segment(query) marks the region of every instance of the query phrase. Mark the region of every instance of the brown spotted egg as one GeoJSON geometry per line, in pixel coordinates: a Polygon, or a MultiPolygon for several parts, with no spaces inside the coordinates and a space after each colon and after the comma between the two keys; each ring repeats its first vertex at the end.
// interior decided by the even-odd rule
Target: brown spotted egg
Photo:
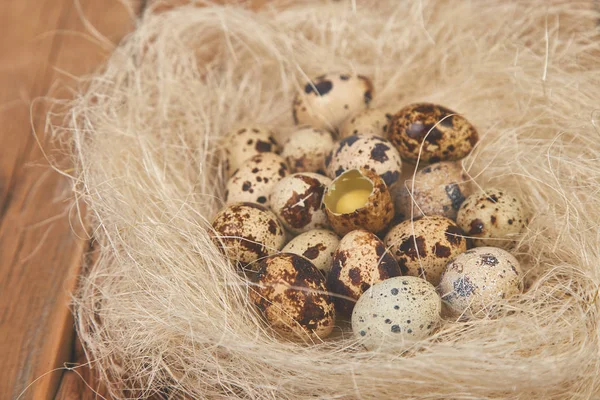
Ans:
{"type": "Polygon", "coordinates": [[[407,220],[391,228],[384,241],[389,250],[397,260],[404,275],[418,276],[437,286],[448,262],[467,250],[467,241],[461,228],[456,225],[452,220],[441,216],[426,216],[413,221],[407,220]]]}
{"type": "Polygon", "coordinates": [[[289,168],[284,159],[279,155],[272,153],[264,153],[252,157],[233,173],[226,185],[225,200],[227,203],[240,202],[252,202],[262,204],[266,204],[270,193],[275,184],[288,175],[289,168]]]}
{"type": "Polygon", "coordinates": [[[288,230],[294,233],[300,233],[319,228],[324,228],[328,227],[327,215],[321,206],[324,192],[326,187],[331,183],[330,179],[322,175],[314,173],[297,173],[286,177],[273,186],[269,199],[269,204],[272,211],[277,215],[280,220],[288,230]]]}
{"type": "Polygon", "coordinates": [[[434,331],[441,319],[441,300],[433,285],[426,281],[416,277],[410,276],[406,277],[395,277],[376,284],[366,291],[359,299],[354,308],[352,315],[352,329],[355,336],[368,350],[392,350],[403,347],[408,342],[426,338],[434,331]]]}
{"type": "Polygon", "coordinates": [[[364,169],[353,169],[343,173],[328,186],[323,197],[323,204],[331,228],[340,235],[344,235],[349,232],[356,229],[363,229],[377,233],[382,232],[394,217],[394,206],[391,195],[384,181],[375,172],[364,169]]]}
{"type": "Polygon", "coordinates": [[[259,154],[269,152],[279,153],[279,148],[274,133],[265,127],[253,125],[249,125],[236,128],[226,135],[224,141],[224,146],[227,178],[242,165],[246,161],[252,157],[259,154]]]}
{"type": "Polygon", "coordinates": [[[464,158],[474,147],[478,140],[478,133],[472,124],[462,116],[442,106],[428,103],[416,103],[404,107],[393,116],[388,129],[388,138],[397,148],[403,160],[412,162],[416,162],[421,151],[420,160],[424,162],[455,161],[464,158]]]}
{"type": "Polygon", "coordinates": [[[412,181],[407,180],[400,189],[395,203],[397,216],[403,219],[410,219],[412,215],[416,218],[425,215],[440,215],[455,220],[458,210],[465,199],[471,193],[471,188],[469,184],[469,179],[459,163],[451,162],[440,162],[426,167],[416,173],[414,181],[414,190],[411,197],[412,181]],[[413,208],[413,214],[411,214],[411,208],[413,208]]]}
{"type": "Polygon", "coordinates": [[[387,133],[388,125],[392,117],[392,115],[380,109],[375,109],[369,108],[358,113],[350,117],[345,121],[340,130],[340,138],[343,138],[354,135],[376,136],[384,138],[387,137],[387,133]]]}
{"type": "Polygon", "coordinates": [[[357,168],[363,168],[373,171],[378,174],[389,188],[395,185],[399,180],[402,167],[402,161],[397,151],[390,142],[380,137],[372,136],[353,135],[340,140],[327,156],[325,160],[326,174],[333,179],[339,176],[346,171],[357,168]]]}
{"type": "Polygon", "coordinates": [[[344,297],[333,296],[336,309],[343,314],[350,315],[354,305],[352,300],[357,300],[368,288],[377,283],[393,277],[401,275],[401,271],[396,260],[386,249],[382,241],[374,234],[365,230],[355,230],[344,236],[341,240],[333,258],[333,263],[327,279],[327,287],[333,293],[344,297]]]}
{"type": "Polygon", "coordinates": [[[509,192],[503,189],[490,188],[481,193],[472,194],[463,203],[458,212],[457,223],[472,238],[475,246],[492,246],[504,248],[510,248],[525,229],[529,221],[527,214],[520,200],[509,192]]]}
{"type": "Polygon", "coordinates": [[[298,255],[289,253],[280,253],[260,260],[256,281],[257,285],[251,288],[250,295],[251,299],[264,316],[269,325],[277,332],[288,339],[305,340],[322,339],[326,337],[332,332],[335,321],[335,312],[333,302],[326,290],[325,279],[319,270],[307,259],[298,255]]]}
{"type": "Polygon", "coordinates": [[[334,143],[331,134],[327,131],[322,130],[309,127],[306,127],[293,133],[285,144],[282,154],[294,172],[315,172],[324,173],[324,164],[325,158],[333,146],[334,143]]]}
{"type": "Polygon", "coordinates": [[[317,128],[335,131],[343,121],[353,114],[360,110],[367,108],[374,94],[374,89],[370,79],[364,76],[344,73],[330,73],[318,77],[304,85],[302,91],[296,94],[293,105],[293,117],[296,125],[306,124],[317,128]]]}
{"type": "Polygon", "coordinates": [[[316,229],[305,232],[299,235],[290,241],[281,251],[300,255],[308,259],[326,276],[331,269],[334,253],[337,249],[340,239],[334,232],[323,229],[316,229]]]}
{"type": "Polygon", "coordinates": [[[491,247],[478,247],[461,254],[448,264],[440,282],[439,289],[442,298],[453,314],[468,317],[481,317],[493,314],[496,303],[522,292],[522,275],[519,263],[515,257],[503,249],[491,247]]]}
{"type": "Polygon", "coordinates": [[[215,217],[212,224],[214,231],[214,239],[233,263],[244,265],[250,264],[259,259],[278,252],[285,245],[285,233],[282,225],[273,213],[263,206],[253,203],[234,203],[223,208],[215,217]]]}

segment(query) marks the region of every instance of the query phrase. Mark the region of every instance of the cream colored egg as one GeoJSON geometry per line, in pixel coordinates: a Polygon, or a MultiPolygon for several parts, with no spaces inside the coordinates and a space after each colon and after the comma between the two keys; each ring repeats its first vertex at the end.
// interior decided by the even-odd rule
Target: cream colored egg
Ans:
{"type": "Polygon", "coordinates": [[[308,259],[326,276],[332,268],[333,256],[339,244],[340,239],[334,232],[323,229],[316,229],[305,232],[299,235],[290,241],[281,251],[300,255],[308,259]]]}
{"type": "Polygon", "coordinates": [[[336,308],[341,314],[350,315],[355,303],[347,299],[357,300],[371,285],[402,274],[401,270],[393,256],[389,253],[380,239],[372,233],[364,230],[356,230],[349,233],[342,238],[334,255],[332,267],[327,279],[327,286],[330,291],[343,297],[334,297],[336,308]]]}
{"type": "Polygon", "coordinates": [[[441,216],[426,216],[414,221],[407,220],[391,228],[387,234],[384,241],[389,250],[398,262],[404,275],[408,275],[420,277],[437,286],[448,262],[467,250],[467,241],[461,228],[456,225],[452,220],[441,216]]]}
{"type": "Polygon", "coordinates": [[[326,156],[332,148],[334,143],[331,134],[327,131],[308,127],[299,130],[293,133],[285,144],[282,155],[286,160],[288,164],[294,172],[315,172],[324,173],[325,166],[324,165],[326,156]]]}
{"type": "Polygon", "coordinates": [[[275,134],[269,129],[263,126],[255,125],[247,125],[238,127],[231,131],[224,137],[223,144],[226,162],[225,167],[228,178],[246,161],[252,157],[259,154],[269,152],[278,153],[280,149],[275,138],[275,134]]]}
{"type": "MultiPolygon", "coordinates": [[[[250,264],[259,259],[278,252],[285,245],[285,230],[275,215],[265,207],[254,203],[237,203],[226,206],[215,217],[212,224],[214,231],[213,239],[222,248],[229,259],[234,263],[243,266],[250,264]]],[[[256,268],[256,265],[250,265],[250,268],[256,268]]]]}
{"type": "Polygon", "coordinates": [[[353,114],[368,107],[374,93],[374,89],[370,79],[364,76],[344,73],[332,73],[319,76],[310,82],[305,83],[301,91],[296,94],[293,105],[293,117],[296,125],[310,125],[317,128],[335,131],[339,128],[340,124],[353,114]]]}
{"type": "Polygon", "coordinates": [[[325,279],[318,269],[307,259],[298,255],[289,253],[280,253],[260,260],[257,272],[257,285],[251,287],[250,297],[257,307],[263,314],[268,324],[278,333],[286,338],[294,340],[319,340],[325,338],[332,332],[335,321],[335,311],[331,297],[326,293],[325,279]]]}
{"type": "Polygon", "coordinates": [[[322,175],[314,173],[297,173],[288,176],[282,179],[276,184],[272,188],[269,198],[269,203],[270,207],[287,229],[294,233],[301,233],[314,229],[329,227],[326,212],[321,208],[323,195],[326,188],[331,182],[330,179],[322,175]]]}
{"type": "Polygon", "coordinates": [[[270,193],[274,185],[289,174],[289,167],[282,157],[273,153],[264,153],[252,157],[248,160],[239,168],[234,173],[229,179],[226,185],[225,200],[227,203],[240,202],[250,202],[262,204],[266,204],[270,193]]]}
{"type": "Polygon", "coordinates": [[[375,350],[384,351],[398,349],[410,342],[428,337],[434,330],[440,322],[441,300],[433,285],[426,281],[416,277],[409,276],[407,277],[395,277],[376,284],[364,293],[359,299],[354,308],[352,316],[352,329],[355,336],[368,350],[375,350]]]}
{"type": "Polygon", "coordinates": [[[529,221],[527,214],[520,200],[505,189],[490,188],[482,192],[473,194],[464,201],[458,212],[457,223],[473,240],[474,246],[492,246],[504,248],[510,248],[526,228],[529,221]]]}
{"type": "Polygon", "coordinates": [[[388,137],[387,136],[388,125],[392,117],[392,115],[380,109],[369,108],[358,113],[350,117],[345,121],[340,130],[340,138],[343,138],[354,135],[377,136],[384,138],[388,137]]]}
{"type": "Polygon", "coordinates": [[[502,249],[491,247],[478,247],[461,254],[448,264],[440,282],[439,289],[442,298],[453,314],[465,317],[481,317],[494,314],[494,307],[499,303],[522,291],[522,274],[518,260],[513,255],[502,249]]]}
{"type": "Polygon", "coordinates": [[[353,135],[340,140],[333,148],[327,156],[325,160],[326,173],[330,178],[334,179],[343,173],[349,170],[359,168],[368,169],[378,174],[389,188],[395,186],[399,181],[402,168],[402,161],[397,151],[391,143],[381,137],[371,136],[353,135]]]}
{"type": "Polygon", "coordinates": [[[414,219],[423,215],[440,215],[455,220],[459,209],[465,199],[471,192],[471,188],[468,177],[459,163],[451,162],[440,162],[426,167],[416,173],[414,181],[414,191],[412,191],[412,179],[402,183],[395,201],[397,217],[401,219],[411,219],[411,206],[414,212],[414,219]]]}

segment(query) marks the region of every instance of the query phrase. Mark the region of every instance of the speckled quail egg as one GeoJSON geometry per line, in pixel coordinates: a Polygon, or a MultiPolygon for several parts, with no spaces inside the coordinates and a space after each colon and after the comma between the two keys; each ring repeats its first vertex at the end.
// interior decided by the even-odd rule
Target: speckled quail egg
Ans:
{"type": "Polygon", "coordinates": [[[390,252],[397,260],[404,275],[418,276],[425,279],[434,285],[438,285],[442,274],[448,262],[467,250],[467,241],[461,228],[456,225],[452,220],[441,216],[426,216],[413,221],[407,220],[391,228],[387,234],[384,241],[390,252]]]}
{"type": "Polygon", "coordinates": [[[299,235],[290,241],[281,251],[300,255],[308,259],[326,276],[331,269],[334,254],[338,247],[340,239],[335,233],[329,230],[321,229],[314,229],[306,232],[299,235]]]}
{"type": "Polygon", "coordinates": [[[376,136],[384,138],[387,137],[387,133],[388,125],[392,117],[392,115],[380,109],[376,109],[368,108],[350,117],[345,121],[340,130],[340,138],[343,138],[354,135],[376,136]]]}
{"type": "Polygon", "coordinates": [[[274,133],[265,127],[254,125],[249,125],[236,128],[228,133],[224,139],[225,164],[226,172],[228,177],[246,161],[257,154],[269,152],[279,153],[279,148],[274,133]]]}
{"type": "Polygon", "coordinates": [[[279,155],[272,153],[264,153],[252,157],[233,173],[226,185],[225,200],[227,203],[240,202],[240,201],[266,204],[270,193],[274,185],[289,174],[289,168],[284,159],[279,155]]]}
{"type": "Polygon", "coordinates": [[[333,146],[334,142],[330,133],[326,131],[309,127],[305,127],[293,133],[285,144],[282,154],[294,172],[315,172],[324,173],[325,168],[324,163],[325,158],[333,146]]]}
{"type": "Polygon", "coordinates": [[[352,329],[355,336],[369,350],[392,350],[402,346],[406,343],[428,337],[440,322],[441,300],[433,285],[426,281],[416,277],[409,276],[407,277],[395,277],[376,284],[366,291],[359,299],[354,308],[352,315],[352,329]]]}
{"type": "Polygon", "coordinates": [[[412,181],[404,181],[395,202],[397,216],[403,219],[411,219],[411,209],[414,201],[414,217],[425,215],[440,215],[455,220],[458,210],[465,199],[471,192],[469,179],[459,163],[451,162],[442,162],[429,165],[415,174],[414,190],[411,198],[412,181]]]}
{"type": "Polygon", "coordinates": [[[338,142],[327,156],[325,160],[325,164],[327,175],[333,179],[337,177],[347,170],[358,168],[363,168],[376,172],[383,180],[388,187],[391,187],[399,181],[402,166],[402,162],[398,153],[392,144],[388,141],[380,137],[372,136],[353,135],[345,138],[338,142]]]}
{"type": "Polygon", "coordinates": [[[307,259],[298,255],[289,253],[281,253],[262,259],[259,263],[259,268],[257,272],[257,286],[252,287],[250,293],[251,299],[262,312],[267,322],[277,332],[288,339],[323,339],[332,332],[335,320],[335,312],[332,300],[326,291],[325,279],[319,270],[307,259]]]}
{"type": "Polygon", "coordinates": [[[327,278],[327,287],[333,293],[347,298],[333,296],[337,311],[349,316],[355,303],[348,299],[357,299],[370,287],[374,284],[389,278],[401,275],[401,271],[396,260],[386,249],[382,241],[372,233],[364,230],[356,230],[349,233],[342,238],[334,255],[332,266],[327,278]]]}
{"type": "Polygon", "coordinates": [[[233,263],[245,265],[252,263],[261,258],[278,252],[285,245],[285,235],[284,228],[275,215],[265,207],[254,203],[235,203],[227,206],[217,213],[212,224],[214,231],[214,239],[233,263]]]}
{"type": "Polygon", "coordinates": [[[522,289],[522,275],[519,263],[515,257],[503,249],[491,247],[478,247],[461,254],[448,264],[440,282],[439,290],[443,300],[448,306],[452,313],[466,317],[480,317],[494,313],[494,303],[519,293],[522,289]]]}
{"type": "Polygon", "coordinates": [[[357,111],[367,108],[374,94],[373,84],[369,78],[359,75],[340,73],[329,73],[316,78],[311,82],[305,84],[302,91],[296,94],[293,105],[293,114],[294,122],[298,125],[308,124],[316,128],[336,130],[342,122],[357,111]]]}
{"type": "Polygon", "coordinates": [[[478,140],[478,133],[472,124],[462,116],[442,106],[428,103],[416,103],[404,107],[393,116],[388,128],[388,138],[397,148],[403,160],[412,162],[416,162],[421,150],[420,160],[424,162],[455,161],[464,158],[474,147],[478,140]]]}
{"type": "Polygon", "coordinates": [[[285,177],[274,185],[269,196],[269,204],[272,211],[277,215],[280,220],[288,230],[294,233],[301,233],[312,229],[321,228],[325,228],[329,226],[326,213],[321,207],[323,194],[327,186],[331,183],[330,179],[322,175],[314,173],[297,173],[285,177]]]}
{"type": "Polygon", "coordinates": [[[390,192],[384,182],[375,172],[364,169],[353,169],[343,173],[328,186],[323,197],[323,203],[330,226],[338,235],[343,235],[353,230],[362,228],[375,233],[383,231],[394,217],[394,207],[390,192]]]}
{"type": "Polygon", "coordinates": [[[458,212],[457,223],[473,240],[474,246],[492,246],[504,248],[510,248],[526,227],[529,221],[525,210],[520,200],[509,192],[503,189],[490,188],[483,192],[473,194],[464,201],[458,212]]]}

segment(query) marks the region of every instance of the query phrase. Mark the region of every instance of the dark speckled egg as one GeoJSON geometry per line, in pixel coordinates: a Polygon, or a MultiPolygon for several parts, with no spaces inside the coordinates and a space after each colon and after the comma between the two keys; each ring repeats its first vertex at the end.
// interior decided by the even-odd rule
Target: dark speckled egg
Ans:
{"type": "Polygon", "coordinates": [[[455,161],[464,158],[473,148],[478,140],[478,134],[475,128],[467,119],[453,111],[442,106],[428,103],[416,103],[404,107],[394,115],[388,129],[388,138],[397,148],[403,160],[412,162],[416,162],[422,144],[421,161],[426,162],[455,161]]]}
{"type": "Polygon", "coordinates": [[[250,294],[251,299],[264,316],[268,324],[278,333],[284,337],[294,340],[306,340],[323,339],[332,332],[335,321],[335,309],[331,298],[326,292],[325,279],[319,270],[307,259],[298,255],[289,253],[280,253],[263,259],[259,263],[259,268],[257,272],[257,286],[252,287],[250,294]]]}

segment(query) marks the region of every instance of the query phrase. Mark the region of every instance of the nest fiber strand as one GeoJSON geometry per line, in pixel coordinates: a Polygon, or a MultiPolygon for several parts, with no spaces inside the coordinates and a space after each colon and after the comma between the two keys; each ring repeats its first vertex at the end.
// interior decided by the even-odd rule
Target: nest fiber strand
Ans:
{"type": "Polygon", "coordinates": [[[600,392],[599,300],[600,268],[600,113],[593,112],[600,104],[600,42],[595,25],[598,17],[591,1],[403,1],[389,0],[373,2],[305,2],[276,10],[272,3],[257,14],[240,7],[182,7],[158,13],[148,10],[136,29],[116,50],[101,72],[91,78],[74,102],[63,137],[69,136],[77,166],[76,191],[87,203],[100,256],[83,278],[74,304],[78,329],[90,360],[117,398],[144,398],[155,394],[165,398],[242,399],[588,399],[600,392]],[[505,187],[521,197],[531,212],[531,224],[514,251],[524,267],[528,291],[508,301],[500,318],[463,322],[447,321],[435,335],[413,346],[403,355],[366,352],[345,329],[323,343],[287,343],[274,338],[248,300],[248,285],[224,259],[210,239],[210,220],[222,204],[224,180],[219,157],[222,135],[242,122],[264,123],[277,129],[281,139],[293,131],[291,108],[294,93],[307,78],[331,71],[352,71],[372,77],[376,88],[374,106],[400,106],[417,101],[438,102],[465,115],[479,130],[482,141],[462,165],[479,187],[505,187]]]}

